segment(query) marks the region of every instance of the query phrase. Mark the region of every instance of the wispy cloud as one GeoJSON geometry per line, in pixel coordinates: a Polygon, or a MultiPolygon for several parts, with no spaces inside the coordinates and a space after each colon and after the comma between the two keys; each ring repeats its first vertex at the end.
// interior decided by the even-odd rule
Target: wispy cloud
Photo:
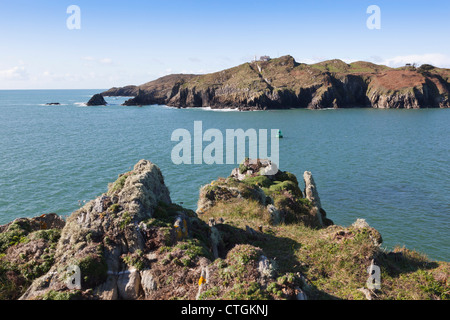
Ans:
{"type": "Polygon", "coordinates": [[[9,69],[1,70],[0,71],[0,79],[7,80],[28,80],[29,78],[29,74],[25,67],[26,66],[21,65],[19,66],[15,66],[9,69]]]}
{"type": "Polygon", "coordinates": [[[443,67],[450,68],[450,56],[445,54],[437,53],[427,53],[429,54],[415,55],[411,55],[397,56],[383,60],[380,63],[392,67],[398,67],[403,66],[408,63],[412,64],[415,63],[416,65],[429,64],[433,65],[437,67],[443,67]]]}
{"type": "Polygon", "coordinates": [[[112,64],[113,62],[113,60],[109,58],[103,58],[98,61],[98,62],[102,64],[112,64]]]}

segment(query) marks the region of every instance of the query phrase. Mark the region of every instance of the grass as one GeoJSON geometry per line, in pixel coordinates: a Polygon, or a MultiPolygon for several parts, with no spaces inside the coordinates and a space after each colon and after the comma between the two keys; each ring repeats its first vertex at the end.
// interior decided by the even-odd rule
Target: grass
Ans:
{"type": "Polygon", "coordinates": [[[127,211],[126,211],[122,213],[120,219],[119,226],[122,230],[126,228],[131,222],[133,220],[133,216],[127,211]]]}
{"type": "Polygon", "coordinates": [[[54,252],[61,233],[59,229],[40,230],[32,232],[30,225],[24,221],[20,221],[10,225],[7,231],[0,233],[0,300],[11,300],[19,298],[33,281],[47,272],[48,272],[54,263],[54,252]],[[31,241],[34,241],[38,239],[44,240],[46,244],[46,248],[40,256],[36,257],[35,252],[21,249],[31,241]],[[7,249],[16,246],[19,248],[13,248],[7,252],[7,249]],[[18,255],[13,252],[22,252],[18,255]]]}
{"type": "Polygon", "coordinates": [[[119,176],[119,178],[113,183],[111,187],[109,187],[108,194],[109,195],[120,192],[123,188],[128,177],[134,174],[133,172],[128,172],[119,176]]]}
{"type": "Polygon", "coordinates": [[[142,250],[136,250],[136,252],[132,253],[128,253],[127,255],[123,256],[122,255],[122,260],[129,266],[135,267],[138,270],[143,270],[146,266],[146,262],[143,256],[143,254],[142,250]]]}
{"type": "Polygon", "coordinates": [[[41,300],[75,300],[81,298],[81,292],[77,290],[71,291],[65,291],[61,292],[52,290],[50,290],[40,297],[41,300]]]}
{"type": "Polygon", "coordinates": [[[101,283],[105,281],[107,276],[107,265],[105,260],[103,256],[98,254],[91,254],[84,257],[76,263],[80,267],[82,283],[81,283],[83,288],[92,288],[101,283]]]}
{"type": "Polygon", "coordinates": [[[202,219],[205,221],[210,218],[223,218],[228,221],[232,220],[235,221],[243,221],[269,224],[271,218],[265,207],[261,205],[259,201],[253,200],[235,199],[227,201],[220,201],[216,203],[216,205],[209,209],[206,213],[202,215],[202,219]]]}

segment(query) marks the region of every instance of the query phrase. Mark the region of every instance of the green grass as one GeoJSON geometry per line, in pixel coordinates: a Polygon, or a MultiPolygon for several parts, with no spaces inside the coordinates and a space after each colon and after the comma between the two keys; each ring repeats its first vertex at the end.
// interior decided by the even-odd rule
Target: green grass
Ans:
{"type": "Polygon", "coordinates": [[[107,276],[107,265],[105,260],[102,255],[94,254],[86,256],[79,260],[77,264],[79,267],[81,272],[82,286],[84,288],[92,288],[101,283],[105,281],[107,276]]]}
{"type": "Polygon", "coordinates": [[[40,297],[41,300],[75,300],[81,298],[81,292],[77,290],[73,291],[63,291],[59,292],[59,291],[50,290],[40,297]]]}

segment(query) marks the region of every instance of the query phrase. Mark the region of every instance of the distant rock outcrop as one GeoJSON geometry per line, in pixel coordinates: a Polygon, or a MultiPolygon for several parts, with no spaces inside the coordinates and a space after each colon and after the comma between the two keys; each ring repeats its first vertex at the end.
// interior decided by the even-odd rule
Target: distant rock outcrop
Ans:
{"type": "Polygon", "coordinates": [[[394,68],[361,61],[348,64],[338,59],[330,60],[314,64],[297,63],[292,56],[284,56],[279,58],[242,64],[236,67],[213,73],[202,75],[180,74],[169,75],[138,86],[128,86],[120,88],[112,88],[101,94],[105,96],[133,96],[123,105],[140,105],[159,104],[176,107],[236,108],[242,110],[284,109],[291,108],[306,108],[310,109],[362,107],[385,108],[445,108],[450,106],[449,94],[450,90],[450,69],[438,68],[418,68],[410,67],[394,68]]]}
{"type": "Polygon", "coordinates": [[[101,94],[96,94],[87,102],[87,106],[98,106],[105,105],[107,104],[105,100],[101,94]]]}

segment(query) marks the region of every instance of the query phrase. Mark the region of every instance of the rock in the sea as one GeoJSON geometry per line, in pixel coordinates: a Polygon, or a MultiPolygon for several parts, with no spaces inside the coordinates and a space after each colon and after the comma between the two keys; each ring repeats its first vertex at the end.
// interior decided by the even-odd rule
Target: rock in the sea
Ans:
{"type": "Polygon", "coordinates": [[[104,98],[101,94],[96,94],[87,102],[87,106],[98,106],[105,105],[107,104],[104,98]]]}
{"type": "Polygon", "coordinates": [[[53,102],[49,103],[46,103],[46,105],[60,105],[60,103],[58,102],[53,102]]]}

